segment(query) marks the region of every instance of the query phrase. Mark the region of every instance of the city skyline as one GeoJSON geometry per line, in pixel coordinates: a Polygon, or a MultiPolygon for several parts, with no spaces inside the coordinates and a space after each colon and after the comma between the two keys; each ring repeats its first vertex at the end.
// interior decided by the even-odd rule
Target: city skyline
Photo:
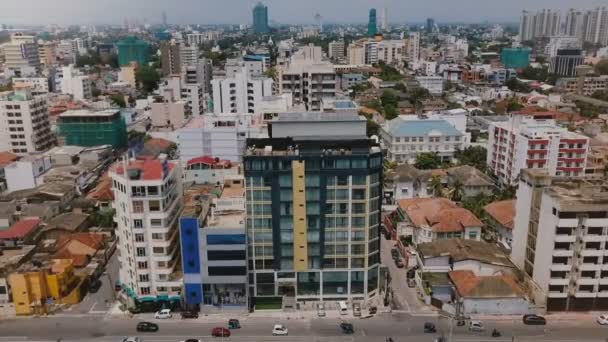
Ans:
{"type": "MultiPolygon", "coordinates": [[[[177,5],[158,0],[136,0],[128,2],[113,0],[90,1],[60,0],[51,2],[40,0],[5,0],[0,18],[0,24],[20,25],[77,24],[121,24],[127,17],[154,24],[163,22],[163,13],[166,13],[168,24],[251,24],[251,11],[258,0],[230,0],[226,1],[212,0],[179,0],[177,5]],[[29,11],[36,7],[38,11],[29,11]]],[[[405,3],[395,0],[370,1],[366,0],[354,0],[348,1],[349,12],[344,11],[346,2],[342,0],[332,1],[311,0],[304,2],[298,2],[294,0],[268,0],[263,3],[269,7],[269,20],[281,23],[313,24],[315,13],[320,13],[326,23],[367,23],[369,8],[388,8],[390,23],[421,23],[428,17],[433,17],[439,22],[518,22],[522,10],[536,10],[542,8],[553,8],[565,11],[569,8],[589,9],[606,4],[599,0],[584,0],[574,3],[568,0],[535,0],[533,4],[523,0],[516,0],[508,2],[490,3],[479,0],[464,0],[458,7],[446,6],[446,0],[432,0],[416,3],[405,3]]]]}

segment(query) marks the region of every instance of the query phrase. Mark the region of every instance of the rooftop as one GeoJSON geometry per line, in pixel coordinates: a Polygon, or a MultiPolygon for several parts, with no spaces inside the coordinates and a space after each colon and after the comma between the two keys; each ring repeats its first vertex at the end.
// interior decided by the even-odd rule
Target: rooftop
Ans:
{"type": "Polygon", "coordinates": [[[462,165],[464,166],[453,167],[446,170],[448,176],[457,180],[465,186],[486,186],[491,187],[495,185],[492,179],[488,176],[476,168],[468,165],[462,165]]]}
{"type": "MultiPolygon", "coordinates": [[[[163,161],[156,159],[149,160],[131,160],[127,162],[127,172],[129,175],[129,179],[135,181],[142,181],[155,180],[159,181],[164,179],[163,169],[166,165],[167,174],[171,172],[175,166],[174,163],[167,161],[163,161]]],[[[125,171],[124,166],[125,163],[118,161],[113,165],[111,170],[118,175],[124,176],[125,171]]]]}
{"type": "Polygon", "coordinates": [[[78,228],[85,223],[89,216],[90,215],[80,213],[72,212],[63,213],[55,217],[48,221],[47,226],[44,230],[57,229],[62,229],[70,231],[74,231],[78,228]]]}
{"type": "Polygon", "coordinates": [[[15,268],[19,266],[19,264],[23,262],[24,258],[30,254],[36,247],[35,245],[23,245],[18,249],[2,249],[2,255],[0,255],[0,274],[5,270],[15,267],[15,268]]]}
{"type": "Polygon", "coordinates": [[[399,201],[399,207],[416,227],[428,227],[435,232],[463,232],[465,228],[474,227],[482,227],[483,223],[472,213],[468,210],[463,208],[457,207],[455,203],[445,198],[414,198],[410,199],[403,199],[399,201]]]}
{"type": "Polygon", "coordinates": [[[18,239],[22,239],[25,237],[36,228],[41,224],[41,220],[37,218],[31,219],[26,219],[19,221],[15,223],[10,227],[6,230],[0,231],[0,240],[18,239]]]}
{"type": "Polygon", "coordinates": [[[88,109],[77,109],[73,110],[69,110],[58,115],[60,118],[73,117],[109,117],[120,113],[120,109],[110,109],[95,111],[88,109]]]}
{"type": "Polygon", "coordinates": [[[18,159],[18,156],[10,152],[6,151],[2,151],[1,153],[0,151],[0,167],[2,167],[9,164],[18,159]]]}
{"type": "Polygon", "coordinates": [[[491,203],[487,205],[483,208],[485,212],[504,227],[509,229],[513,229],[513,226],[515,214],[515,200],[505,200],[491,203]]]}
{"type": "Polygon", "coordinates": [[[459,131],[446,120],[434,120],[430,119],[412,120],[404,120],[398,117],[386,123],[386,129],[392,136],[399,137],[409,137],[432,136],[461,136],[464,134],[459,131]]]}
{"type": "Polygon", "coordinates": [[[417,251],[422,259],[446,256],[450,256],[454,262],[469,260],[476,260],[485,263],[510,267],[514,267],[506,254],[494,244],[481,241],[458,239],[447,239],[443,240],[438,240],[431,242],[418,244],[417,251]]]}
{"type": "MultiPolygon", "coordinates": [[[[280,113],[276,119],[272,122],[316,122],[320,121],[325,122],[342,122],[353,121],[357,122],[366,120],[365,118],[356,114],[352,114],[347,112],[332,113],[316,112],[287,112],[285,113],[280,113]]],[[[348,106],[343,108],[349,108],[348,106]]]]}
{"type": "Polygon", "coordinates": [[[461,270],[459,271],[452,271],[448,273],[459,295],[466,298],[516,298],[525,296],[523,290],[511,276],[507,275],[483,276],[479,277],[469,270],[461,270]]]}

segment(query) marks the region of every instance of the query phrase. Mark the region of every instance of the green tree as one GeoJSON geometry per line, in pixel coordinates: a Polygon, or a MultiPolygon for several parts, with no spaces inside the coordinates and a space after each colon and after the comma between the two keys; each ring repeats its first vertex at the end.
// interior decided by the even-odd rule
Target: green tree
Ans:
{"type": "Polygon", "coordinates": [[[596,91],[590,96],[596,99],[604,101],[608,101],[608,91],[606,90],[600,90],[596,91]]]}
{"type": "Polygon", "coordinates": [[[608,58],[605,58],[601,60],[595,65],[595,70],[598,74],[603,75],[608,75],[608,58]]]}
{"type": "Polygon", "coordinates": [[[384,81],[393,81],[393,82],[402,80],[404,78],[403,77],[398,70],[391,66],[386,64],[384,61],[380,61],[377,66],[381,69],[381,71],[378,77],[384,81]]]}
{"type": "Polygon", "coordinates": [[[494,194],[495,200],[504,200],[511,199],[515,198],[516,192],[516,187],[511,185],[507,185],[502,188],[498,189],[496,189],[494,194]]]}
{"type": "Polygon", "coordinates": [[[486,165],[487,151],[485,147],[479,146],[470,146],[462,150],[457,150],[454,156],[458,161],[460,165],[467,165],[472,166],[483,172],[487,171],[486,170],[486,165]]]}
{"type": "Polygon", "coordinates": [[[415,167],[419,169],[436,169],[440,167],[442,163],[441,159],[437,153],[431,152],[426,152],[424,153],[419,153],[416,158],[415,167]]]}
{"type": "Polygon", "coordinates": [[[443,197],[444,193],[443,185],[441,181],[441,177],[437,176],[433,176],[430,180],[428,186],[430,191],[434,197],[443,197]]]}
{"type": "Polygon", "coordinates": [[[126,103],[123,95],[116,94],[110,96],[110,100],[121,108],[126,108],[126,103]]]}
{"type": "Polygon", "coordinates": [[[136,80],[143,90],[149,93],[156,89],[158,85],[160,79],[160,75],[157,70],[151,67],[147,66],[141,66],[137,68],[136,75],[136,80]]]}
{"type": "Polygon", "coordinates": [[[464,189],[463,185],[459,180],[455,180],[450,186],[449,192],[450,196],[450,200],[455,201],[460,201],[464,195],[464,189]]]}
{"type": "Polygon", "coordinates": [[[517,92],[521,92],[525,93],[530,92],[530,90],[529,86],[515,78],[511,78],[505,82],[505,86],[506,86],[512,91],[517,92]]]}
{"type": "Polygon", "coordinates": [[[113,227],[114,224],[113,219],[115,213],[113,208],[108,210],[105,210],[93,212],[90,216],[89,218],[93,225],[100,227],[113,227]]]}
{"type": "Polygon", "coordinates": [[[368,118],[367,121],[367,135],[368,137],[374,135],[378,136],[380,128],[380,125],[371,119],[368,118]]]}
{"type": "Polygon", "coordinates": [[[396,94],[391,90],[386,90],[381,94],[380,99],[383,106],[390,105],[392,105],[397,106],[398,100],[399,100],[396,94]]]}
{"type": "Polygon", "coordinates": [[[397,109],[394,105],[390,104],[386,104],[388,105],[384,106],[384,116],[386,120],[391,120],[397,117],[398,115],[397,109]]]}
{"type": "Polygon", "coordinates": [[[486,195],[486,194],[482,192],[472,197],[468,197],[463,199],[461,203],[462,207],[472,212],[476,217],[482,217],[484,212],[483,207],[490,203],[494,201],[494,196],[490,195],[486,195]]]}

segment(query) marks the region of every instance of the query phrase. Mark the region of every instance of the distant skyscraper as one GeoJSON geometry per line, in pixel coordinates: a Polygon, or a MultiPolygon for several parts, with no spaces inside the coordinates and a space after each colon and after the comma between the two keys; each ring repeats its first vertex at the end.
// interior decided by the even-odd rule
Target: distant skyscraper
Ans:
{"type": "Polygon", "coordinates": [[[432,18],[427,18],[426,25],[426,32],[429,33],[433,33],[434,31],[435,24],[435,20],[432,18]]]}
{"type": "Polygon", "coordinates": [[[323,28],[322,17],[320,14],[316,14],[314,18],[315,19],[315,23],[319,30],[319,32],[323,32],[323,28]]]}
{"type": "Polygon", "coordinates": [[[560,33],[561,23],[559,12],[548,9],[544,9],[535,13],[523,10],[520,22],[520,41],[525,41],[536,38],[556,36],[560,33]]]}
{"type": "Polygon", "coordinates": [[[377,32],[377,30],[376,9],[372,8],[369,12],[368,32],[368,36],[375,36],[377,32]]]}
{"type": "Polygon", "coordinates": [[[386,8],[382,8],[380,14],[380,31],[382,32],[386,32],[388,29],[388,25],[387,12],[386,8]]]}
{"type": "Polygon", "coordinates": [[[162,16],[163,26],[165,26],[166,28],[167,24],[167,15],[166,11],[164,11],[162,12],[162,16]]]}
{"type": "Polygon", "coordinates": [[[254,33],[269,33],[268,16],[268,7],[260,2],[253,8],[253,29],[254,33]]]}

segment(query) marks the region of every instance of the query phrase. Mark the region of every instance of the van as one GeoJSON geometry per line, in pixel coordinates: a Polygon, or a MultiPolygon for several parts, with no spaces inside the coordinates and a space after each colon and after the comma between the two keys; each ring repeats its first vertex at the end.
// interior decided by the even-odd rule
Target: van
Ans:
{"type": "Polygon", "coordinates": [[[347,315],[348,313],[348,307],[345,301],[339,301],[338,304],[339,311],[341,315],[347,315]]]}

